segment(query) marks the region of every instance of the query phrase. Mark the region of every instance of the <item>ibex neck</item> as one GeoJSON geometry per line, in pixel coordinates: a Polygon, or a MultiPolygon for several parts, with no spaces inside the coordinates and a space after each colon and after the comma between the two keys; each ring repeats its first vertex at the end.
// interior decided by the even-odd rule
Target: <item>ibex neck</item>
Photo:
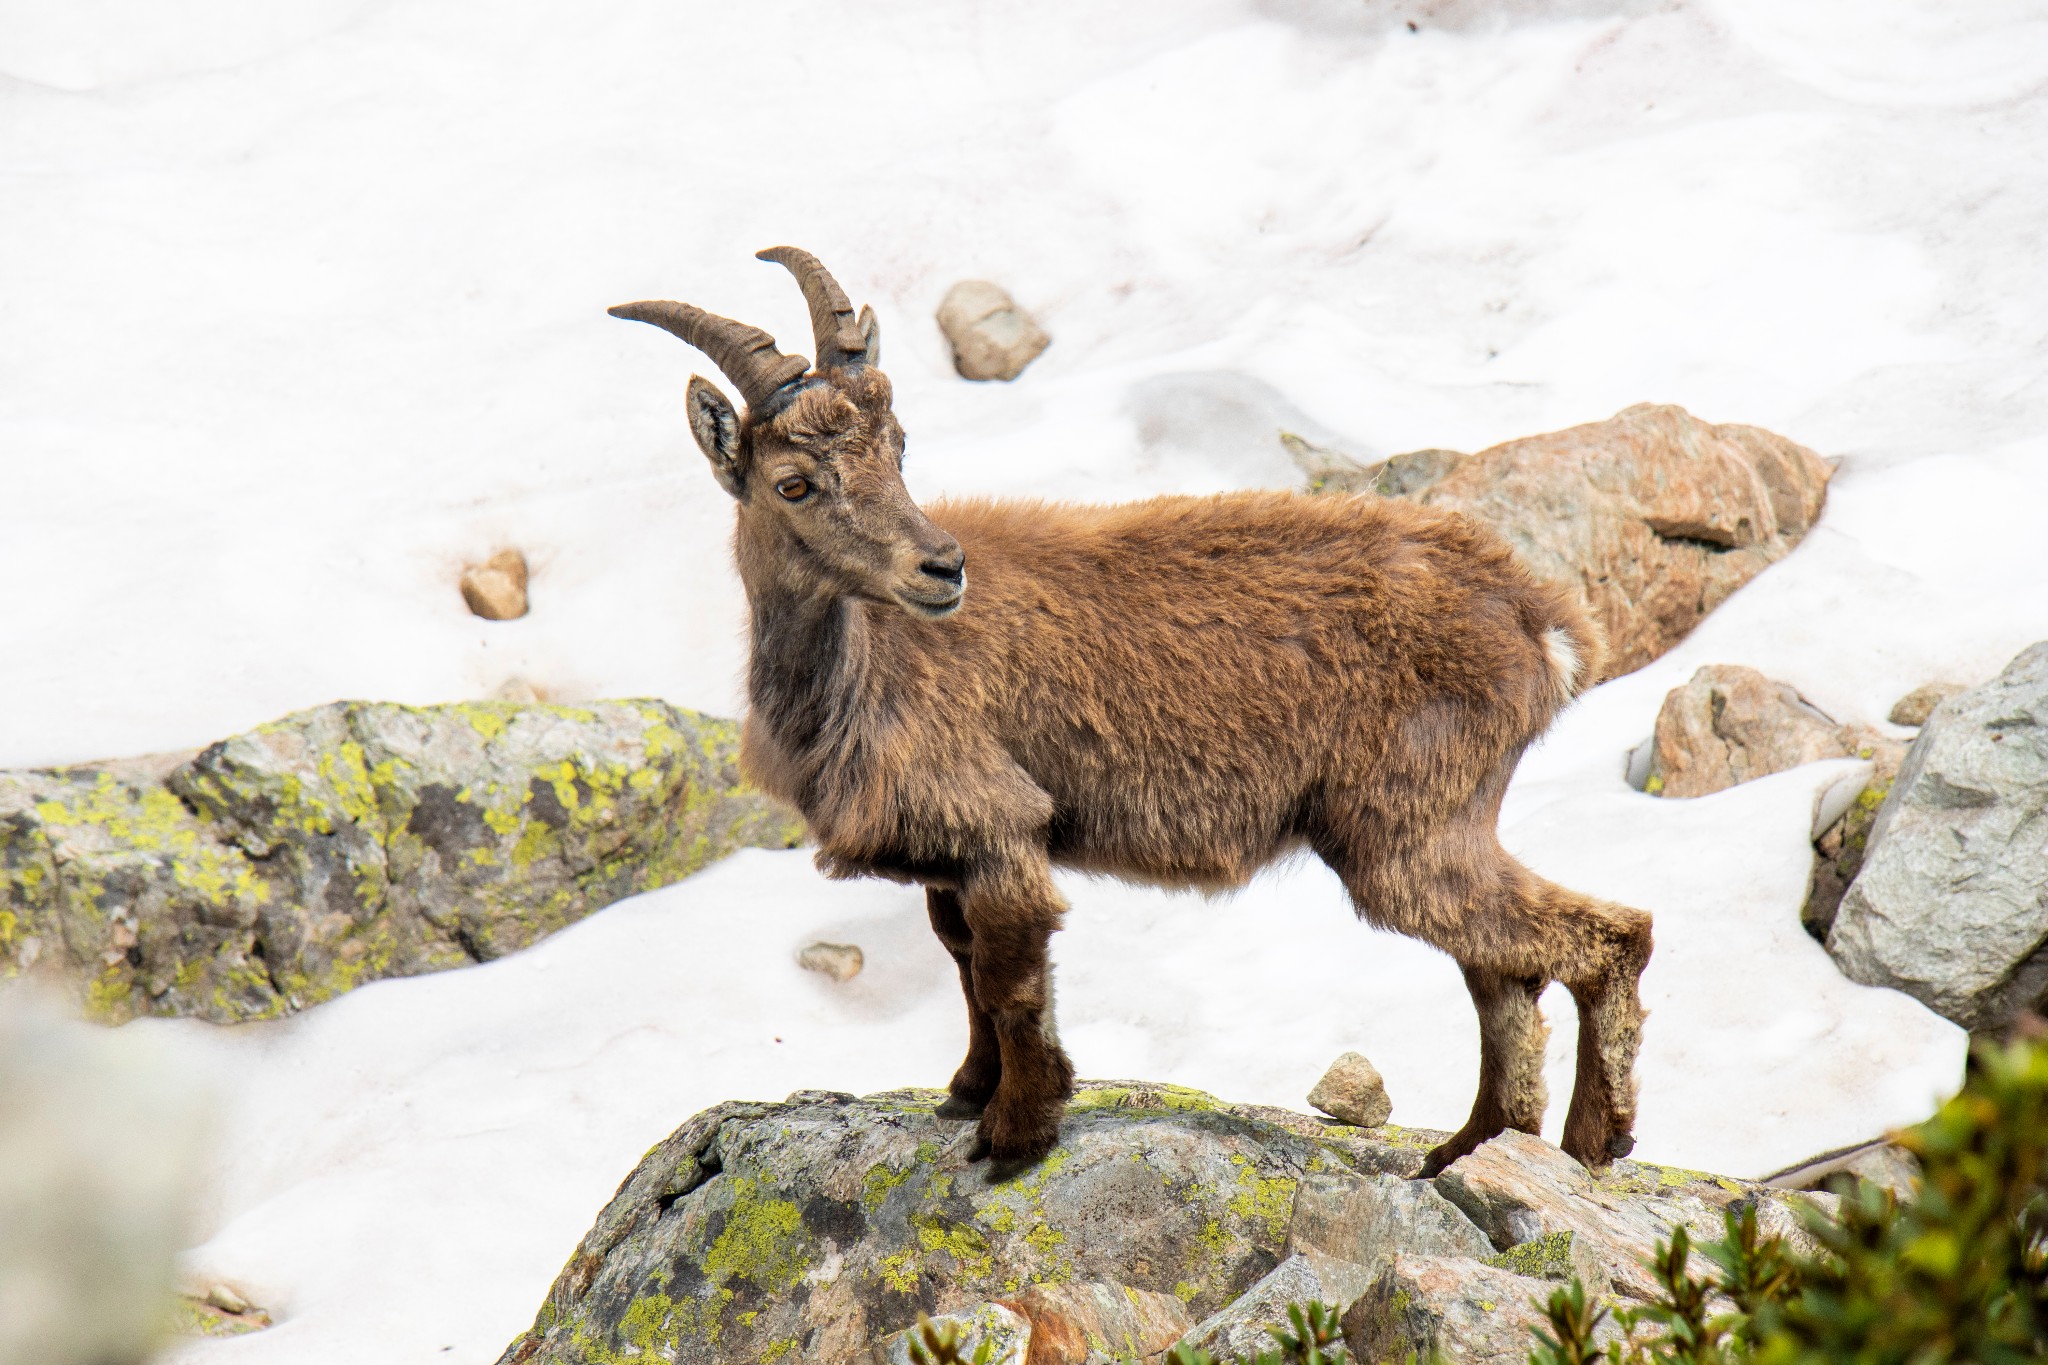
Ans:
{"type": "Polygon", "coordinates": [[[749,698],[757,719],[793,754],[811,749],[819,738],[833,727],[857,681],[864,633],[856,604],[842,597],[796,592],[775,583],[747,583],[750,614],[749,698]]]}

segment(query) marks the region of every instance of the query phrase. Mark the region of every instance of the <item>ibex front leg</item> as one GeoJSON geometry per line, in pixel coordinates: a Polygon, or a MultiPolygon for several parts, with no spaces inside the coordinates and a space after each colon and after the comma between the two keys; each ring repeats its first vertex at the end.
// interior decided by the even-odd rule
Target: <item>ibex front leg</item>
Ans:
{"type": "Polygon", "coordinates": [[[962,889],[962,910],[972,936],[971,992],[975,1005],[988,1014],[1000,1057],[1000,1076],[980,1123],[981,1145],[999,1167],[1017,1168],[1046,1156],[1057,1143],[1060,1120],[1072,1091],[1073,1068],[1057,1039],[1047,946],[1065,908],[1051,882],[1049,867],[1041,861],[997,864],[974,870],[962,889]]]}
{"type": "Polygon", "coordinates": [[[1002,1070],[996,1032],[990,1014],[976,999],[973,969],[973,937],[962,908],[959,892],[951,889],[926,888],[928,913],[935,934],[957,964],[970,1025],[968,1054],[950,1082],[948,1098],[935,1109],[939,1117],[950,1119],[979,1118],[995,1094],[1002,1070]]]}

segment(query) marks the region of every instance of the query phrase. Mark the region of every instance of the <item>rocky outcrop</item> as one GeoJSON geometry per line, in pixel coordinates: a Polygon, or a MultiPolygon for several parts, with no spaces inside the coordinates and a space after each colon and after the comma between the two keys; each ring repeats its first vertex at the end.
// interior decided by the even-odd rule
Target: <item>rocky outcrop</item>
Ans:
{"type": "Polygon", "coordinates": [[[1995,680],[1938,705],[1913,744],[1871,830],[1867,855],[1834,920],[1826,946],[1847,975],[1859,982],[1903,989],[1952,1021],[1978,1032],[2000,1029],[2024,1010],[2039,1008],[2048,992],[2048,751],[2048,641],[2022,652],[1995,680]]]}
{"type": "Polygon", "coordinates": [[[528,1331],[506,1349],[500,1365],[557,1365],[594,1360],[867,1362],[895,1358],[919,1315],[950,1316],[970,1338],[985,1323],[991,1350],[1072,1364],[1159,1359],[1173,1342],[1225,1350],[1268,1345],[1289,1304],[1314,1297],[1343,1312],[1380,1359],[1438,1347],[1459,1360],[1523,1362],[1533,1304],[1574,1268],[1623,1295],[1642,1293],[1648,1279],[1633,1259],[1674,1225],[1718,1237],[1721,1209],[1752,1201],[1789,1224],[1789,1197],[1741,1182],[1623,1161],[1596,1178],[1540,1140],[1515,1133],[1486,1145],[1430,1182],[1414,1178],[1438,1134],[1393,1128],[1363,1129],[1277,1109],[1221,1103],[1192,1090],[1133,1082],[1084,1082],[1070,1107],[1058,1149],[1041,1165],[1006,1183],[992,1183],[987,1165],[967,1161],[974,1125],[935,1118],[936,1091],[901,1091],[865,1098],[804,1091],[784,1103],[724,1104],[691,1120],[642,1160],[577,1248],[528,1331]]]}
{"type": "Polygon", "coordinates": [[[409,975],[501,956],[622,897],[672,882],[740,845],[790,846],[801,834],[796,817],[739,781],[736,725],[649,700],[562,706],[480,703],[425,707],[341,702],[293,715],[188,756],[0,774],[0,976],[27,972],[61,981],[96,1019],[112,1022],[151,1013],[229,1022],[285,1015],[376,978],[409,975]]]}
{"type": "Polygon", "coordinates": [[[1050,337],[1001,287],[989,281],[969,280],[953,284],[942,301],[937,314],[938,323],[952,348],[957,372],[969,380],[1012,380],[1049,345],[1050,337]]]}
{"type": "Polygon", "coordinates": [[[1464,511],[1501,531],[1536,575],[1568,586],[1600,621],[1608,638],[1607,676],[1630,672],[1664,653],[1728,596],[1799,543],[1818,517],[1832,468],[1812,451],[1757,427],[1703,423],[1675,405],[1637,405],[1608,420],[1506,443],[1453,462],[1437,451],[1397,473],[1391,466],[1373,476],[1417,489],[1410,494],[1421,503],[1464,511]]]}

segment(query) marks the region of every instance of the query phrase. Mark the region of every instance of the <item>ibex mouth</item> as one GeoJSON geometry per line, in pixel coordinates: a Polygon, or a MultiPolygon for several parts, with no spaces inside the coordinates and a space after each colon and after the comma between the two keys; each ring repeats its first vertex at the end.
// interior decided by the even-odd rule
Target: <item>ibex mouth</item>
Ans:
{"type": "Polygon", "coordinates": [[[964,598],[964,589],[941,599],[930,599],[917,597],[900,590],[893,594],[897,601],[913,615],[928,619],[943,619],[958,610],[964,598]]]}

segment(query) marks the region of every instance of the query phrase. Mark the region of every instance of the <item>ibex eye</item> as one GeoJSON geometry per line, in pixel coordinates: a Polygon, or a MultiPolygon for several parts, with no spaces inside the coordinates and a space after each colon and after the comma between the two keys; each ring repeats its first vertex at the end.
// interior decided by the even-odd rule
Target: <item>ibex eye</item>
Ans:
{"type": "Polygon", "coordinates": [[[810,492],[811,486],[805,478],[795,476],[779,480],[775,486],[777,493],[787,500],[794,501],[801,500],[810,492]]]}

